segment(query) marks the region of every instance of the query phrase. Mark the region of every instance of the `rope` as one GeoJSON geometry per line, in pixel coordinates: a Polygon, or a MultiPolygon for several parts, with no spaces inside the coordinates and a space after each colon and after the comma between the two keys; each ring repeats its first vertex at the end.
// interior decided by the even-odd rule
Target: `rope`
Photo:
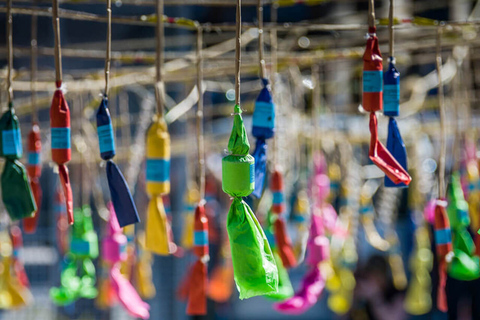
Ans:
{"type": "Polygon", "coordinates": [[[235,59],[235,104],[240,106],[240,75],[241,53],[241,0],[237,0],[236,13],[236,36],[235,59]]]}
{"type": "Polygon", "coordinates": [[[390,0],[389,15],[389,23],[388,27],[389,31],[389,51],[390,57],[394,58],[394,44],[393,46],[394,40],[394,34],[393,30],[394,18],[394,0],[390,0]]]}
{"type": "Polygon", "coordinates": [[[111,0],[107,0],[107,30],[106,49],[105,70],[105,85],[104,94],[106,98],[108,96],[109,88],[110,65],[111,63],[111,30],[112,13],[111,4],[111,0]]]}
{"type": "Polygon", "coordinates": [[[53,0],[52,15],[52,20],[54,32],[55,42],[54,53],[55,51],[55,63],[56,79],[56,83],[58,89],[61,86],[62,78],[62,67],[61,54],[60,31],[60,21],[58,15],[58,0],[53,0]]]}
{"type": "Polygon", "coordinates": [[[30,84],[31,94],[32,118],[32,123],[38,123],[38,115],[36,103],[36,90],[37,68],[37,56],[38,56],[37,37],[38,32],[37,21],[38,19],[36,15],[32,15],[31,20],[31,64],[30,68],[31,74],[31,80],[30,84]]]}
{"type": "Polygon", "coordinates": [[[440,148],[439,169],[438,173],[439,177],[439,198],[446,198],[445,177],[445,169],[446,147],[446,117],[444,101],[444,94],[442,78],[441,73],[442,62],[441,51],[441,40],[442,28],[440,25],[437,29],[436,46],[436,66],[438,81],[438,99],[440,118],[440,148]]]}
{"type": "Polygon", "coordinates": [[[257,7],[258,29],[258,44],[259,48],[258,51],[259,57],[260,77],[263,79],[267,78],[266,77],[266,70],[264,56],[264,42],[263,21],[263,7],[262,0],[258,0],[257,7]]]}
{"type": "Polygon", "coordinates": [[[203,90],[202,86],[203,76],[203,62],[202,58],[203,36],[203,30],[200,26],[197,30],[197,44],[196,48],[197,72],[197,88],[199,97],[197,105],[196,122],[197,137],[198,159],[199,181],[199,185],[200,199],[204,199],[205,195],[205,161],[204,138],[204,127],[203,120],[204,122],[203,90]]]}
{"type": "Polygon", "coordinates": [[[312,95],[312,117],[314,128],[314,138],[312,142],[313,144],[313,154],[320,151],[320,145],[321,143],[319,138],[320,136],[319,119],[318,119],[320,108],[320,97],[321,93],[320,80],[320,69],[318,64],[312,65],[312,82],[313,86],[312,95]]]}
{"type": "MultiPolygon", "coordinates": [[[[277,29],[272,29],[270,33],[271,53],[271,69],[270,76],[271,88],[272,96],[275,96],[276,79],[277,69],[277,51],[278,47],[277,34],[277,29]]],[[[273,163],[276,164],[277,162],[278,141],[277,140],[278,132],[274,136],[272,140],[273,158],[273,163]]],[[[278,18],[278,5],[274,4],[271,7],[271,23],[276,23],[278,18]]]]}
{"type": "Polygon", "coordinates": [[[12,7],[12,0],[7,0],[7,24],[6,28],[7,32],[6,37],[7,35],[7,51],[8,59],[7,80],[7,84],[8,102],[9,108],[12,106],[13,98],[12,77],[13,63],[13,51],[12,28],[12,15],[11,11],[12,7]]]}
{"type": "Polygon", "coordinates": [[[163,66],[164,62],[164,23],[163,19],[164,7],[164,0],[156,0],[156,60],[156,83],[155,90],[157,106],[157,112],[162,118],[164,114],[164,87],[162,71],[163,66]]]}
{"type": "Polygon", "coordinates": [[[370,28],[374,28],[375,26],[375,11],[374,0],[369,0],[368,5],[368,24],[370,28]]]}

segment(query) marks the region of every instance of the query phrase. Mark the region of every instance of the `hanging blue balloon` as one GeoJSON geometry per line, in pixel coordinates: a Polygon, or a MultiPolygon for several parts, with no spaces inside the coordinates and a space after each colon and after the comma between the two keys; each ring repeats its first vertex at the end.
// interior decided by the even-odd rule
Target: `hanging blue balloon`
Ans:
{"type": "MultiPolygon", "coordinates": [[[[388,151],[391,153],[396,160],[404,169],[408,171],[407,164],[407,155],[406,148],[397,125],[395,118],[391,117],[389,119],[387,146],[388,151]]],[[[386,176],[384,181],[385,187],[408,187],[403,183],[396,184],[386,176]]]]}
{"type": "Polygon", "coordinates": [[[100,152],[101,156],[103,160],[107,160],[112,159],[115,155],[115,150],[114,135],[112,123],[110,114],[108,108],[108,100],[105,96],[101,102],[96,114],[97,124],[97,130],[100,152]]]}
{"type": "Polygon", "coordinates": [[[101,157],[107,161],[106,166],[107,179],[110,191],[111,199],[113,205],[117,216],[118,221],[121,227],[139,222],[140,221],[134,201],[125,179],[118,167],[111,159],[115,156],[115,147],[113,126],[108,108],[108,100],[106,96],[104,96],[97,111],[97,131],[101,157]]]}
{"type": "Polygon", "coordinates": [[[275,117],[275,108],[271,94],[269,88],[268,79],[262,79],[263,88],[260,93],[255,102],[255,108],[253,113],[252,128],[252,135],[258,139],[262,138],[265,140],[274,137],[275,117]]]}
{"type": "Polygon", "coordinates": [[[255,103],[255,108],[253,113],[252,126],[252,135],[257,138],[256,147],[253,155],[255,159],[255,189],[251,195],[257,198],[260,198],[264,188],[265,183],[264,183],[266,175],[267,147],[266,140],[272,138],[275,132],[275,106],[269,88],[269,84],[267,79],[262,79],[263,87],[255,103]]]}
{"type": "Polygon", "coordinates": [[[134,201],[129,189],[126,181],[118,167],[113,161],[109,160],[106,165],[107,178],[111,196],[111,200],[115,210],[119,224],[122,227],[139,222],[140,220],[134,201]]]}
{"type": "Polygon", "coordinates": [[[391,56],[388,69],[384,74],[383,102],[383,109],[384,115],[392,117],[393,116],[399,116],[400,90],[400,74],[395,66],[395,59],[391,56]]]}
{"type": "Polygon", "coordinates": [[[267,145],[265,140],[260,138],[261,139],[257,139],[256,144],[255,150],[253,154],[255,161],[255,188],[252,194],[255,198],[260,198],[264,189],[265,182],[266,178],[267,156],[267,145]]]}

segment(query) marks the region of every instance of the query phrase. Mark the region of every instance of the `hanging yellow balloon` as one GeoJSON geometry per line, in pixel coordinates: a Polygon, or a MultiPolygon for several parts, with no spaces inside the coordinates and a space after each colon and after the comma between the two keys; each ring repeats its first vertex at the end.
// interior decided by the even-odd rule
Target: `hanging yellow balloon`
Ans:
{"type": "Polygon", "coordinates": [[[123,232],[127,238],[126,250],[127,254],[127,258],[125,261],[121,261],[120,269],[121,273],[125,278],[130,279],[132,278],[132,274],[133,266],[135,259],[135,250],[136,252],[134,237],[135,239],[135,225],[131,224],[123,227],[123,232]]]}
{"type": "Polygon", "coordinates": [[[13,263],[12,255],[13,251],[11,240],[7,232],[2,231],[0,235],[0,253],[1,257],[0,268],[0,309],[13,309],[28,305],[33,302],[33,297],[29,289],[21,284],[12,269],[13,263]]]}
{"type": "Polygon", "coordinates": [[[371,196],[362,191],[360,198],[360,205],[361,223],[365,231],[366,238],[368,243],[373,247],[378,250],[385,252],[390,249],[390,244],[386,240],[382,238],[378,232],[374,223],[374,208],[372,202],[371,196]]]}
{"type": "Polygon", "coordinates": [[[353,291],[355,287],[356,283],[353,273],[350,269],[340,266],[336,266],[338,267],[334,267],[334,273],[332,277],[327,281],[327,288],[330,293],[327,303],[330,309],[338,315],[344,315],[350,310],[352,302],[353,296],[353,291]]]}
{"type": "Polygon", "coordinates": [[[389,236],[390,250],[389,249],[388,261],[391,269],[392,275],[393,285],[397,290],[402,291],[407,287],[408,283],[405,271],[403,260],[401,256],[397,235],[395,234],[389,236]]]}
{"type": "Polygon", "coordinates": [[[326,201],[330,203],[332,203],[334,197],[337,196],[340,191],[341,171],[341,169],[339,165],[335,163],[331,163],[328,168],[328,174],[330,181],[330,190],[331,190],[328,197],[326,201]]]}
{"type": "Polygon", "coordinates": [[[406,312],[412,315],[422,315],[427,313],[432,309],[431,284],[430,272],[433,266],[433,254],[430,245],[429,231],[426,227],[422,226],[415,231],[416,248],[410,259],[410,269],[412,273],[411,278],[404,302],[404,308],[406,312]]]}
{"type": "Polygon", "coordinates": [[[299,264],[304,260],[308,237],[309,229],[309,211],[310,206],[307,193],[304,189],[297,193],[297,197],[295,205],[295,209],[292,214],[292,219],[294,223],[296,237],[294,243],[293,249],[297,260],[297,264],[299,264]]]}
{"type": "Polygon", "coordinates": [[[193,247],[194,237],[193,239],[194,231],[194,215],[196,206],[200,200],[200,195],[198,189],[195,187],[193,187],[188,189],[184,200],[185,204],[184,221],[184,228],[182,236],[182,240],[181,242],[184,249],[190,249],[193,247]]]}
{"type": "Polygon", "coordinates": [[[156,294],[156,290],[152,280],[152,254],[145,250],[145,233],[140,231],[137,235],[138,253],[137,262],[135,266],[135,282],[139,295],[144,299],[152,299],[156,294]]]}
{"type": "Polygon", "coordinates": [[[147,133],[146,146],[146,190],[150,197],[147,215],[146,228],[146,249],[158,255],[167,255],[170,253],[168,232],[169,226],[163,203],[162,195],[170,193],[170,136],[167,129],[167,125],[163,117],[156,115],[153,120],[153,122],[147,133]]]}
{"type": "Polygon", "coordinates": [[[4,268],[4,277],[6,284],[6,291],[10,294],[11,300],[11,308],[17,308],[28,305],[33,301],[33,297],[29,289],[21,285],[18,279],[14,275],[11,270],[12,264],[12,257],[10,256],[4,258],[3,266],[4,268]]]}

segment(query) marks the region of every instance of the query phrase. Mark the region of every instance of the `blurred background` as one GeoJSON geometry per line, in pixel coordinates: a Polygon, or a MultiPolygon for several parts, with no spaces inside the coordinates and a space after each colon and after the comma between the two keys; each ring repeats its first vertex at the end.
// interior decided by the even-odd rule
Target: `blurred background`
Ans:
{"type": "MultiPolygon", "coordinates": [[[[410,188],[393,190],[383,187],[383,175],[368,159],[368,120],[361,107],[361,83],[362,57],[366,40],[368,2],[360,0],[265,1],[264,10],[266,63],[277,108],[276,144],[269,155],[269,165],[279,164],[285,169],[285,191],[288,230],[295,245],[302,242],[295,216],[299,194],[313,173],[313,155],[320,150],[326,160],[332,190],[328,200],[339,213],[348,209],[352,218],[349,228],[358,262],[344,264],[345,278],[355,277],[346,311],[331,310],[329,298],[342,284],[341,272],[330,282],[314,306],[296,319],[448,319],[436,307],[437,267],[427,268],[431,283],[423,287],[432,301],[424,301],[421,294],[410,299],[426,303],[425,310],[415,316],[404,307],[407,287],[394,283],[396,272],[403,272],[411,284],[418,267],[414,262],[418,252],[418,230],[433,230],[423,219],[423,207],[438,193],[436,175],[439,152],[439,114],[437,110],[436,35],[440,21],[446,21],[441,50],[448,121],[447,172],[452,173],[465,156],[455,146],[478,127],[479,48],[477,37],[480,8],[474,0],[395,0],[395,56],[401,76],[401,112],[398,121],[409,155],[409,166],[414,180],[410,188]],[[393,247],[382,251],[378,244],[388,234],[394,234],[398,239],[393,247]],[[373,207],[371,224],[360,219],[357,212],[371,203],[373,207]],[[403,271],[392,270],[391,257],[400,258],[403,271]],[[274,48],[276,70],[272,71],[272,52],[274,48]],[[372,228],[378,233],[380,240],[371,234],[372,228]],[[338,188],[334,188],[336,167],[338,188]]],[[[14,103],[24,138],[30,129],[32,118],[30,73],[31,57],[32,13],[37,14],[38,67],[36,89],[36,105],[43,143],[41,184],[43,192],[38,228],[34,234],[24,234],[21,255],[35,302],[19,310],[0,310],[0,319],[131,319],[120,305],[101,309],[94,300],[81,299],[66,307],[58,307],[50,300],[49,289],[60,284],[62,222],[57,194],[58,177],[50,157],[49,107],[54,88],[53,33],[50,2],[42,0],[13,0],[14,103]]],[[[105,54],[106,24],[96,18],[106,17],[105,2],[96,0],[60,0],[60,24],[65,92],[72,114],[72,160],[69,165],[75,206],[90,205],[95,230],[101,240],[105,229],[109,196],[104,163],[99,156],[95,125],[95,111],[101,100],[105,54]]],[[[125,18],[112,24],[112,58],[110,108],[114,125],[117,148],[116,163],[120,166],[131,189],[142,221],[135,229],[143,230],[148,201],[145,186],[144,137],[155,110],[154,74],[155,52],[155,2],[150,0],[117,0],[112,3],[112,18],[125,18]]],[[[211,211],[209,275],[229,257],[223,253],[226,236],[225,225],[230,199],[221,189],[221,163],[231,130],[234,95],[234,46],[235,0],[165,0],[165,16],[186,18],[203,26],[204,89],[207,189],[211,211]]],[[[186,27],[173,22],[165,25],[165,65],[167,122],[172,141],[171,192],[166,201],[175,243],[181,248],[186,216],[193,208],[188,196],[195,188],[197,147],[195,138],[196,80],[195,54],[197,30],[186,22],[186,27]]],[[[153,257],[152,272],[157,295],[149,300],[151,319],[187,319],[185,302],[178,298],[178,288],[196,257],[179,247],[175,255],[153,257]]],[[[258,65],[257,1],[244,0],[242,6],[242,84],[241,98],[245,124],[253,150],[254,141],[250,134],[254,102],[261,88],[258,65]]],[[[224,301],[208,300],[208,315],[194,318],[219,319],[275,319],[292,318],[273,310],[273,300],[262,297],[239,300],[237,291],[231,282],[232,294],[224,301]]],[[[449,319],[474,319],[474,304],[480,304],[480,282],[449,279],[448,295],[459,299],[459,315],[449,319]]],[[[7,63],[5,1],[0,1],[0,60],[2,88],[0,95],[2,109],[8,107],[5,85],[7,63]]],[[[380,46],[386,64],[388,48],[388,0],[376,0],[375,5],[380,46]]],[[[260,221],[265,221],[272,196],[267,190],[262,201],[250,201],[260,221]]],[[[288,271],[293,288],[298,289],[308,267],[302,264],[288,271]]],[[[387,135],[387,117],[379,117],[380,138],[384,141],[387,135]]],[[[433,244],[428,240],[422,259],[432,262],[433,244]]],[[[96,259],[97,277],[101,278],[102,264],[96,259]]],[[[4,231],[9,222],[1,222],[4,231]]]]}

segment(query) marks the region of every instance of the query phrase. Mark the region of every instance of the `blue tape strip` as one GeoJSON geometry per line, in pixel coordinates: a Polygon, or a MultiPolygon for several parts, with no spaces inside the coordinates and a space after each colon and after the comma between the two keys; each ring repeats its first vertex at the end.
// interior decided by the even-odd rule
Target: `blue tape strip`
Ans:
{"type": "Polygon", "coordinates": [[[273,204],[282,204],[284,201],[284,196],[282,192],[280,191],[278,192],[273,192],[273,204]]]}
{"type": "Polygon", "coordinates": [[[255,181],[255,164],[253,163],[251,164],[250,165],[250,183],[254,183],[255,181]]]}
{"type": "Polygon", "coordinates": [[[359,210],[360,214],[364,214],[368,213],[372,211],[372,207],[369,205],[365,205],[367,206],[360,206],[359,210]]]}
{"type": "Polygon", "coordinates": [[[363,71],[363,92],[371,92],[375,93],[378,92],[382,92],[383,80],[383,71],[363,71]]]}
{"type": "Polygon", "coordinates": [[[297,214],[293,214],[292,216],[292,220],[295,222],[301,223],[302,222],[306,221],[306,219],[304,215],[297,214]]]}
{"type": "Polygon", "coordinates": [[[115,149],[113,127],[111,123],[97,127],[98,140],[99,140],[100,153],[115,151],[115,149]]]}
{"type": "Polygon", "coordinates": [[[451,243],[451,229],[449,228],[447,229],[443,229],[435,230],[435,241],[436,245],[443,245],[451,243]]]}
{"type": "Polygon", "coordinates": [[[273,129],[275,125],[275,107],[273,103],[269,103],[261,101],[255,101],[255,108],[253,113],[252,126],[255,127],[260,127],[273,129]]]}
{"type": "Polygon", "coordinates": [[[384,85],[383,92],[383,105],[384,113],[393,113],[398,114],[399,110],[400,92],[400,87],[401,86],[393,84],[395,85],[384,85]]]}
{"type": "Polygon", "coordinates": [[[195,231],[194,234],[194,246],[208,246],[208,231],[206,230],[204,231],[195,231]]]}
{"type": "Polygon", "coordinates": [[[185,205],[185,211],[193,211],[195,210],[195,206],[193,205],[185,205]]]}
{"type": "Polygon", "coordinates": [[[28,161],[27,163],[32,166],[39,165],[41,161],[40,160],[40,153],[30,152],[28,154],[28,161]]]}
{"type": "Polygon", "coordinates": [[[17,155],[21,156],[22,154],[21,134],[19,128],[15,129],[9,130],[3,130],[2,133],[2,142],[3,154],[6,155],[17,155]]]}
{"type": "Polygon", "coordinates": [[[51,128],[51,148],[54,149],[70,149],[71,147],[71,129],[69,128],[51,128]]]}
{"type": "Polygon", "coordinates": [[[170,161],[166,159],[146,159],[146,177],[147,181],[158,182],[165,182],[169,181],[170,177],[170,161]]]}
{"type": "Polygon", "coordinates": [[[72,239],[70,247],[71,252],[75,254],[80,254],[85,255],[89,254],[90,249],[90,245],[89,242],[84,241],[76,239],[72,239]]]}

